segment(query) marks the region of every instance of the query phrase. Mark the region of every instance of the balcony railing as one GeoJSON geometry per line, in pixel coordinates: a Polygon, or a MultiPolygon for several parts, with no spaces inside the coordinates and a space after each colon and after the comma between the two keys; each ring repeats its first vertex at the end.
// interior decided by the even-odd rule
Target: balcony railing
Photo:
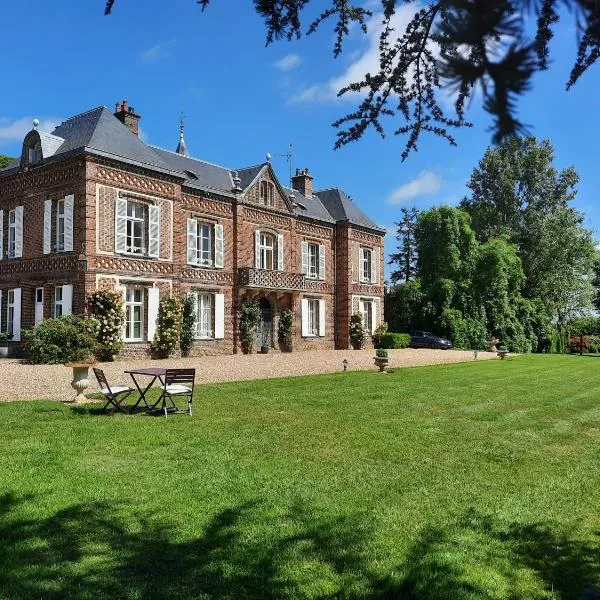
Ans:
{"type": "MultiPolygon", "coordinates": [[[[316,282],[306,278],[303,274],[291,272],[270,270],[265,270],[246,267],[237,269],[238,281],[238,285],[243,287],[267,289],[276,289],[294,291],[305,291],[309,288],[313,288],[316,282]]],[[[317,282],[321,285],[325,282],[317,282]]]]}

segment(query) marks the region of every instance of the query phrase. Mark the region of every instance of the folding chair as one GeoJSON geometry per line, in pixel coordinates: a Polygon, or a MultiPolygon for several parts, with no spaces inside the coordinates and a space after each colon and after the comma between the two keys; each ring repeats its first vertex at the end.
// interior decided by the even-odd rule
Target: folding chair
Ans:
{"type": "Polygon", "coordinates": [[[94,373],[101,389],[101,393],[106,397],[107,401],[103,408],[104,411],[109,405],[113,405],[109,412],[112,414],[117,410],[126,412],[123,406],[121,406],[122,402],[135,390],[128,386],[116,386],[112,387],[109,385],[103,370],[98,368],[93,368],[94,373]],[[122,396],[120,400],[118,399],[122,396]]]}
{"type": "Polygon", "coordinates": [[[167,398],[174,408],[178,410],[173,398],[179,396],[185,396],[188,400],[188,408],[190,416],[192,415],[192,402],[195,380],[195,369],[167,369],[165,375],[162,400],[165,417],[167,417],[167,398]]]}

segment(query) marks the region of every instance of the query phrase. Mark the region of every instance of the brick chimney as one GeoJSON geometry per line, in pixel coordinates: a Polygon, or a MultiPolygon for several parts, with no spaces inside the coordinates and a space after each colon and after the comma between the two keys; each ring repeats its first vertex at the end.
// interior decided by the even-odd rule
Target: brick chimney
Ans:
{"type": "Polygon", "coordinates": [[[114,115],[120,121],[135,135],[139,136],[139,123],[141,116],[135,113],[133,107],[128,106],[127,100],[123,100],[122,103],[116,103],[116,107],[114,115]]]}
{"type": "Polygon", "coordinates": [[[293,189],[298,191],[307,197],[312,197],[313,193],[313,177],[309,173],[308,167],[302,171],[296,168],[296,174],[292,178],[292,185],[293,189]]]}

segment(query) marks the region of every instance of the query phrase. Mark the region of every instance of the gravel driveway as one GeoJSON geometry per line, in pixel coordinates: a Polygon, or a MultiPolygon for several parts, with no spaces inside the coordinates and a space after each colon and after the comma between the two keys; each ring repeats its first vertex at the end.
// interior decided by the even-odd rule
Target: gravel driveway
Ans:
{"type": "MultiPolygon", "coordinates": [[[[376,370],[373,361],[374,350],[329,350],[323,351],[242,355],[230,355],[183,359],[122,361],[101,364],[111,385],[130,383],[129,376],[124,375],[123,370],[135,367],[195,367],[197,371],[197,382],[217,382],[337,372],[342,370],[342,362],[345,358],[349,361],[348,370],[376,370]]],[[[70,386],[71,369],[60,365],[26,365],[15,359],[0,359],[0,401],[35,399],[72,400],[74,393],[70,386]]],[[[389,367],[407,367],[473,361],[473,353],[469,351],[421,349],[389,350],[389,367]]],[[[478,360],[497,358],[495,353],[480,352],[478,360]]],[[[88,391],[98,391],[98,386],[94,378],[88,391]]]]}

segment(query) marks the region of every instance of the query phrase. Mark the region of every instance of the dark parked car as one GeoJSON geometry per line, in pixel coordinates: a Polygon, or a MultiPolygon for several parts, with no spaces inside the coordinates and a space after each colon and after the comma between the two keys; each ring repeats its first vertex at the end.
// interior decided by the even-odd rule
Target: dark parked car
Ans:
{"type": "Polygon", "coordinates": [[[446,339],[425,331],[413,331],[411,334],[410,346],[414,348],[427,348],[448,349],[452,348],[452,343],[446,339]]]}

